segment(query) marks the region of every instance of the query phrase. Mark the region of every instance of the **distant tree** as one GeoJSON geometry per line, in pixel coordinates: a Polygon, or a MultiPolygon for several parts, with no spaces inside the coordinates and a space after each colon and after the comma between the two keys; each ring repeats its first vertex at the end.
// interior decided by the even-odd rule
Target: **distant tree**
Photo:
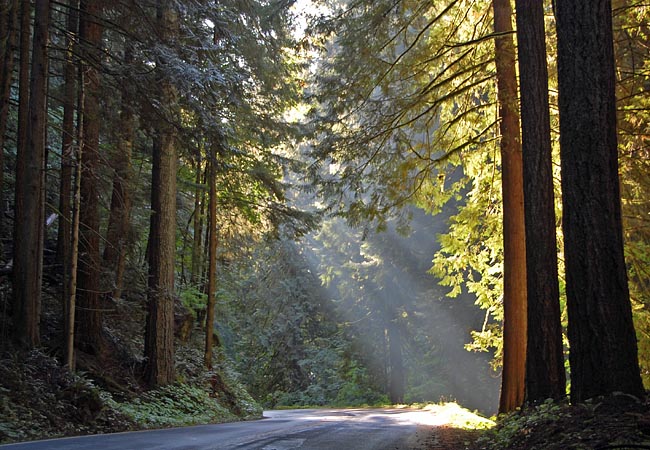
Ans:
{"type": "MultiPolygon", "coordinates": [[[[174,279],[176,232],[176,183],[177,161],[176,136],[173,124],[173,113],[176,109],[177,92],[169,73],[168,61],[164,52],[162,48],[156,62],[159,76],[160,101],[159,118],[156,125],[156,134],[154,139],[151,195],[151,215],[149,241],[149,275],[144,355],[146,359],[145,370],[145,378],[151,387],[166,385],[174,381],[174,279]]],[[[178,15],[173,6],[163,0],[157,0],[157,24],[163,45],[171,45],[178,34],[178,15]]]]}
{"type": "Polygon", "coordinates": [[[636,338],[633,324],[623,247],[617,156],[615,78],[611,0],[558,0],[555,5],[558,47],[558,71],[563,213],[562,223],[564,232],[571,375],[571,400],[577,402],[618,391],[641,397],[644,393],[638,363],[636,338]]]}
{"type": "MultiPolygon", "coordinates": [[[[40,345],[39,323],[40,324],[44,226],[44,171],[47,119],[48,42],[49,36],[50,4],[49,0],[37,0],[34,5],[34,25],[33,46],[31,62],[32,69],[29,85],[29,110],[24,151],[20,156],[22,171],[16,181],[20,186],[21,202],[22,206],[16,218],[16,233],[14,241],[14,260],[13,281],[15,338],[19,345],[30,348],[40,345]]],[[[21,64],[25,64],[26,50],[25,46],[21,50],[21,64]]],[[[25,7],[22,14],[27,14],[29,10],[25,7]]]]}
{"type": "Polygon", "coordinates": [[[209,191],[209,205],[208,220],[209,228],[208,251],[208,269],[207,300],[205,330],[206,335],[205,344],[205,364],[208,369],[212,369],[212,358],[214,339],[214,317],[216,297],[217,253],[217,235],[218,231],[217,220],[217,159],[218,153],[216,150],[219,144],[215,143],[214,148],[208,162],[209,171],[208,175],[209,191]]]}
{"type": "Polygon", "coordinates": [[[536,402],[551,398],[559,399],[566,395],[566,379],[564,363],[558,280],[555,208],[550,127],[543,2],[539,0],[516,0],[516,10],[521,109],[525,220],[526,228],[527,314],[528,331],[526,357],[525,397],[527,402],[536,402]]]}
{"type": "Polygon", "coordinates": [[[524,384],[526,357],[526,254],[525,241],[522,156],[517,96],[516,57],[512,31],[512,11],[510,0],[493,0],[495,43],[496,49],[495,54],[497,89],[499,108],[501,139],[500,145],[502,178],[504,259],[503,300],[504,313],[503,332],[503,366],[502,385],[499,412],[509,412],[522,405],[524,398],[524,384]]]}
{"type": "MultiPolygon", "coordinates": [[[[75,51],[76,39],[78,32],[78,0],[69,0],[68,5],[69,11],[66,23],[64,75],[63,100],[63,116],[61,126],[62,130],[61,141],[61,163],[59,187],[59,213],[56,258],[58,263],[64,266],[64,277],[69,273],[69,268],[65,266],[69,258],[69,250],[71,227],[71,202],[73,151],[75,132],[74,120],[76,93],[77,63],[74,56],[75,51]]],[[[68,296],[64,292],[64,297],[68,296]]]]}
{"type": "MultiPolygon", "coordinates": [[[[114,171],[111,201],[103,258],[104,266],[108,268],[111,275],[110,293],[113,298],[120,298],[122,295],[124,275],[125,270],[130,218],[132,203],[132,171],[131,164],[136,131],[136,118],[131,95],[131,89],[127,77],[123,77],[120,101],[120,112],[118,122],[118,132],[117,147],[112,153],[111,164],[114,171]]],[[[126,42],[124,52],[124,63],[127,67],[133,64],[133,50],[130,42],[126,42]]]]}

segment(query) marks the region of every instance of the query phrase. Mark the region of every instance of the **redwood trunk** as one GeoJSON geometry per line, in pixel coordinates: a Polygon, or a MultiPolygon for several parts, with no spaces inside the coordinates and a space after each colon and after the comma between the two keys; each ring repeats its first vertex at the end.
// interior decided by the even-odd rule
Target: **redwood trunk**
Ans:
{"type": "Polygon", "coordinates": [[[566,378],[564,364],[558,281],[556,229],[548,92],[548,74],[547,70],[543,4],[543,0],[517,0],[517,28],[520,81],[522,134],[526,236],[527,306],[528,328],[526,375],[526,402],[538,402],[549,398],[560,399],[566,395],[566,378]]]}
{"type": "MultiPolygon", "coordinates": [[[[527,326],[526,317],[526,270],[523,186],[523,173],[517,98],[517,82],[515,68],[516,61],[514,43],[511,33],[495,39],[496,48],[495,57],[500,120],[501,142],[503,214],[504,274],[503,298],[504,310],[503,337],[503,372],[499,412],[512,411],[524,403],[524,388],[527,326]]],[[[510,0],[493,0],[495,34],[512,32],[512,12],[510,0]]]]}
{"type": "Polygon", "coordinates": [[[98,189],[100,117],[100,75],[97,66],[101,59],[102,27],[98,20],[101,13],[101,0],[87,0],[81,2],[80,35],[83,46],[84,95],[83,116],[82,165],[83,169],[81,178],[80,241],[77,296],[77,340],[79,348],[94,354],[101,354],[103,343],[102,335],[103,327],[102,304],[100,300],[100,226],[99,205],[100,201],[98,189]]]}
{"type": "Polygon", "coordinates": [[[14,274],[14,301],[17,308],[14,312],[15,338],[19,345],[30,349],[40,344],[39,324],[40,320],[44,226],[44,197],[43,192],[45,145],[46,147],[48,57],[47,48],[49,33],[50,4],[48,0],[37,0],[35,4],[32,67],[30,82],[29,117],[25,152],[22,156],[24,163],[24,177],[16,182],[22,185],[22,207],[20,213],[16,218],[19,238],[16,243],[14,274]]]}
{"type": "Polygon", "coordinates": [[[564,233],[571,374],[571,400],[577,402],[619,391],[642,397],[644,393],[638,362],[636,337],[632,317],[623,247],[617,156],[615,77],[611,0],[557,0],[556,7],[558,50],[558,70],[563,209],[563,229],[564,233]]]}
{"type": "MultiPolygon", "coordinates": [[[[159,86],[164,117],[159,120],[153,155],[151,204],[152,210],[149,241],[149,278],[148,309],[145,340],[145,356],[146,360],[145,377],[151,387],[166,385],[174,382],[174,335],[173,331],[174,311],[174,275],[176,216],[176,182],[177,160],[174,130],[170,124],[172,112],[177,99],[175,88],[164,72],[167,61],[160,60],[157,68],[162,72],[159,79],[159,86]]],[[[166,1],[158,0],[158,19],[163,41],[176,35],[177,17],[166,1]]]]}

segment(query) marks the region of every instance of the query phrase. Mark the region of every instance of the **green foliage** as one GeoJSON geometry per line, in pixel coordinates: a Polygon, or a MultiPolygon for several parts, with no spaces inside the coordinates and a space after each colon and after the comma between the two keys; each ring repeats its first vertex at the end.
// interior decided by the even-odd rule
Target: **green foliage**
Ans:
{"type": "Polygon", "coordinates": [[[221,422],[237,420],[239,418],[207,393],[204,388],[178,383],[147,392],[129,402],[116,402],[109,394],[105,394],[104,401],[110,406],[124,414],[143,428],[154,428],[200,424],[221,422]]]}
{"type": "Polygon", "coordinates": [[[606,448],[610,445],[620,445],[620,449],[629,448],[624,445],[629,444],[630,448],[650,442],[642,424],[635,417],[643,416],[648,407],[635,399],[628,398],[623,394],[615,394],[611,397],[594,399],[584,404],[572,405],[554,402],[550,399],[533,407],[527,407],[512,413],[498,417],[496,426],[483,434],[476,443],[476,447],[485,450],[517,449],[536,450],[563,450],[569,448],[579,450],[589,450],[597,448],[606,448]]]}
{"type": "Polygon", "coordinates": [[[513,445],[515,440],[519,437],[526,434],[532,427],[544,426],[557,421],[561,418],[562,406],[557,403],[549,400],[538,406],[530,410],[526,410],[525,415],[521,410],[500,418],[498,427],[491,433],[479,440],[480,445],[485,445],[489,444],[491,448],[497,449],[508,448],[513,445]]]}
{"type": "Polygon", "coordinates": [[[180,297],[182,302],[184,306],[190,310],[195,320],[197,316],[197,312],[206,308],[207,302],[207,295],[203,292],[196,286],[185,286],[180,293],[180,297]]]}
{"type": "Polygon", "coordinates": [[[0,443],[87,433],[92,432],[124,431],[132,428],[134,424],[129,418],[111,408],[104,400],[105,392],[98,387],[84,374],[74,374],[61,367],[58,361],[38,351],[33,351],[26,354],[7,354],[0,359],[0,443]]]}

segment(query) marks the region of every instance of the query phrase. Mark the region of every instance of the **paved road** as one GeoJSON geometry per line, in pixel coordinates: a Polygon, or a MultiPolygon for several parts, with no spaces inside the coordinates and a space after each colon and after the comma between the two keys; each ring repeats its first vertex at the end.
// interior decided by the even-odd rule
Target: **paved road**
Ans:
{"type": "Polygon", "coordinates": [[[263,420],[228,424],[206,425],[180,428],[100,435],[40,441],[0,446],[0,450],[123,450],[127,449],[144,450],[206,450],[210,449],[265,450],[404,450],[417,448],[415,436],[418,425],[432,423],[432,412],[403,409],[352,409],[304,410],[266,411],[263,420]]]}

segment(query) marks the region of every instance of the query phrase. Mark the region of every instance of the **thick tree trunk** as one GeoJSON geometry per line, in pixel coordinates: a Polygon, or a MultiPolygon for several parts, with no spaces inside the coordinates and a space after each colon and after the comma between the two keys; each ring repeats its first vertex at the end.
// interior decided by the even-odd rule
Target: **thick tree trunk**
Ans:
{"type": "MultiPolygon", "coordinates": [[[[519,121],[517,97],[516,61],[514,43],[510,33],[495,39],[496,50],[495,55],[500,120],[501,142],[504,251],[504,281],[503,368],[502,383],[499,412],[509,412],[522,405],[524,398],[524,388],[527,326],[526,319],[526,299],[525,242],[522,157],[519,133],[519,121]]],[[[509,0],[493,0],[495,34],[512,32],[512,9],[509,0]]]]}
{"type": "Polygon", "coordinates": [[[558,69],[564,236],[571,372],[571,400],[577,402],[618,391],[640,396],[644,394],[638,362],[636,337],[632,317],[623,247],[617,156],[617,146],[614,55],[613,49],[611,0],[557,0],[556,7],[558,50],[558,69]]]}
{"type": "Polygon", "coordinates": [[[77,296],[77,339],[78,347],[89,353],[100,355],[103,347],[103,321],[102,304],[100,300],[100,226],[99,206],[100,202],[98,187],[100,118],[100,75],[97,66],[101,60],[102,26],[99,22],[102,6],[101,0],[81,0],[80,36],[83,47],[82,54],[86,62],[81,66],[84,73],[84,90],[82,155],[81,200],[80,219],[81,225],[77,296]]]}
{"type": "Polygon", "coordinates": [[[4,206],[4,143],[9,109],[10,89],[13,76],[13,72],[15,56],[17,49],[17,40],[19,32],[18,20],[19,14],[19,0],[10,0],[12,1],[3,2],[2,23],[0,23],[0,56],[2,63],[0,70],[0,236],[3,236],[3,225],[5,213],[4,206]]]}
{"type": "MultiPolygon", "coordinates": [[[[128,93],[125,89],[122,93],[122,109],[120,115],[120,131],[118,148],[113,158],[114,177],[106,244],[103,257],[105,265],[113,275],[112,284],[112,298],[120,298],[123,286],[123,279],[126,257],[126,251],[131,203],[130,187],[131,177],[131,160],[133,145],[135,138],[134,113],[128,97],[128,93]]],[[[133,61],[131,48],[126,48],[125,53],[125,64],[129,65],[133,61]]]]}
{"type": "Polygon", "coordinates": [[[20,215],[16,217],[19,238],[14,253],[14,304],[17,308],[14,312],[15,337],[20,346],[31,348],[40,345],[40,335],[39,331],[41,298],[43,242],[44,234],[44,200],[43,189],[47,118],[46,110],[47,103],[48,55],[47,49],[49,34],[50,2],[46,0],[36,0],[35,5],[32,62],[32,70],[30,80],[29,118],[25,151],[23,157],[24,169],[23,178],[16,181],[22,185],[23,200],[20,215]]]}
{"type": "Polygon", "coordinates": [[[566,395],[566,378],[564,364],[558,281],[556,229],[550,127],[543,0],[517,0],[517,28],[521,102],[522,140],[526,235],[527,306],[528,330],[526,369],[526,402],[538,402],[549,398],[560,399],[566,395]]]}
{"type": "Polygon", "coordinates": [[[217,234],[216,211],[216,162],[217,152],[214,151],[209,162],[209,216],[208,221],[210,229],[209,241],[208,270],[207,304],[206,313],[206,324],[205,331],[206,335],[205,346],[205,364],[208,369],[212,369],[212,354],[214,331],[214,315],[216,288],[216,268],[217,234]]]}
{"type": "MultiPolygon", "coordinates": [[[[145,356],[146,360],[145,377],[152,388],[174,382],[174,335],[173,331],[174,311],[174,274],[176,215],[176,179],[177,163],[175,135],[169,121],[177,99],[175,88],[164,72],[166,61],[158,61],[158,69],[163,72],[160,77],[159,86],[161,97],[160,103],[166,117],[159,119],[153,157],[151,202],[152,210],[149,243],[149,280],[148,309],[145,340],[145,356]]],[[[162,0],[157,0],[158,16],[162,39],[168,39],[175,36],[178,25],[177,16],[168,3],[162,0]]]]}

